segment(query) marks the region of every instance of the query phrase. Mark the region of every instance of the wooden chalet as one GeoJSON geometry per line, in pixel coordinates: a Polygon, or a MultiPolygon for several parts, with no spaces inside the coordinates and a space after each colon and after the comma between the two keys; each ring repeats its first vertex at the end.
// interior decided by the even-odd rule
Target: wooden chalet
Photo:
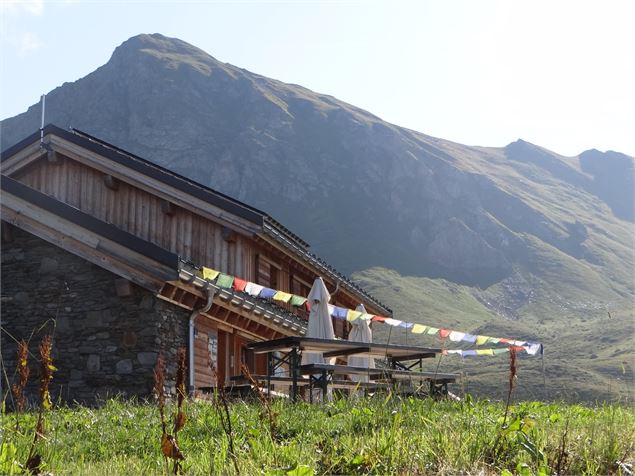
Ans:
{"type": "MultiPolygon", "coordinates": [[[[152,388],[152,370],[160,353],[173,369],[177,348],[187,348],[191,358],[190,390],[224,384],[240,372],[241,361],[257,373],[264,373],[264,360],[246,348],[252,342],[305,334],[307,313],[229,289],[221,289],[200,277],[199,268],[205,266],[272,288],[306,297],[314,279],[320,275],[333,295],[332,304],[353,309],[362,302],[370,313],[390,316],[392,311],[309,251],[309,245],[267,214],[80,131],[48,126],[1,153],[2,223],[2,362],[9,376],[13,374],[17,339],[31,339],[32,352],[41,336],[49,332],[54,338],[54,356],[58,369],[53,382],[60,398],[91,403],[110,394],[149,395],[152,388]],[[218,371],[219,383],[212,377],[209,355],[218,371]]],[[[336,335],[345,338],[348,330],[346,321],[334,320],[336,335]]]]}

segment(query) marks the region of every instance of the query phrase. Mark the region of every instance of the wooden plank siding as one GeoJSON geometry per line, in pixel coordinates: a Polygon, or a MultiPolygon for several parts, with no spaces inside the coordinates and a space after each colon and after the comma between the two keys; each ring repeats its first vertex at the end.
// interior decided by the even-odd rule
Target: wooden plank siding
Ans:
{"type": "MultiPolygon", "coordinates": [[[[50,163],[41,158],[18,172],[14,178],[29,186],[150,242],[154,243],[198,265],[204,265],[259,284],[284,291],[306,296],[316,276],[313,272],[296,259],[289,256],[288,251],[256,237],[250,238],[242,234],[234,233],[220,224],[174,204],[167,203],[165,199],[132,185],[121,179],[114,179],[117,187],[108,187],[107,174],[78,161],[65,157],[59,163],[50,163]]],[[[343,292],[336,292],[330,304],[354,309],[358,303],[349,295],[343,292]]],[[[338,337],[346,337],[350,325],[342,321],[334,323],[338,337]]],[[[329,291],[333,294],[337,283],[325,279],[329,291]]],[[[305,318],[308,317],[306,312],[282,305],[305,318]]]]}
{"type": "Polygon", "coordinates": [[[237,234],[233,236],[233,242],[227,242],[223,237],[223,226],[177,206],[173,206],[174,214],[164,213],[162,205],[164,200],[121,181],[116,190],[108,188],[104,180],[104,174],[87,166],[66,158],[59,165],[40,160],[15,178],[26,185],[42,192],[139,237],[169,250],[198,265],[205,265],[229,274],[245,276],[251,274],[244,255],[248,245],[244,236],[237,234]]]}

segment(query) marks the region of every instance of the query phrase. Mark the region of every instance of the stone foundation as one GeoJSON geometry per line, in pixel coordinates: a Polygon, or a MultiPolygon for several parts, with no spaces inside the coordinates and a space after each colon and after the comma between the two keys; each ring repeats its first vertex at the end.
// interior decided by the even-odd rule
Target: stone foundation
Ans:
{"type": "MultiPolygon", "coordinates": [[[[150,292],[22,230],[13,227],[2,239],[2,363],[12,383],[15,373],[17,340],[29,338],[31,376],[28,391],[29,401],[37,401],[38,365],[36,360],[38,345],[43,335],[53,335],[53,360],[57,369],[50,387],[53,399],[93,405],[110,396],[119,395],[144,398],[151,396],[153,387],[153,370],[158,354],[162,353],[168,366],[167,382],[172,388],[178,348],[187,346],[187,329],[189,312],[157,298],[150,292]]],[[[5,381],[1,391],[7,392],[5,381]]]]}

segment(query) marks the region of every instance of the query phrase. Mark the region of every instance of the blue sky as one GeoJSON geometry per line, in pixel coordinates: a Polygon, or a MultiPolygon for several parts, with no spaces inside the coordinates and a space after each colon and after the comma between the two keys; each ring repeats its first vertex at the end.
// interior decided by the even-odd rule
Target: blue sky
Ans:
{"type": "Polygon", "coordinates": [[[592,148],[617,150],[635,156],[635,2],[570,0],[521,2],[485,0],[417,1],[169,1],[0,0],[0,119],[26,111],[43,94],[66,82],[75,81],[107,62],[114,48],[133,35],[156,32],[192,43],[218,59],[282,81],[296,83],[364,108],[385,120],[438,137],[472,145],[503,146],[519,137],[567,156],[592,148]]]}

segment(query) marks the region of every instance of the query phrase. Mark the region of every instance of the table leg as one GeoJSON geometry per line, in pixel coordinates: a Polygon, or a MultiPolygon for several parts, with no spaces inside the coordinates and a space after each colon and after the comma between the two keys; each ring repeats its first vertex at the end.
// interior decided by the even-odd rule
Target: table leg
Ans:
{"type": "Polygon", "coordinates": [[[326,400],[328,389],[327,371],[323,369],[322,374],[322,403],[326,402],[326,400]]]}
{"type": "Polygon", "coordinates": [[[274,356],[273,352],[268,352],[267,355],[267,394],[271,396],[271,378],[275,371],[275,367],[274,356]]]}
{"type": "Polygon", "coordinates": [[[298,392],[298,382],[299,362],[297,348],[293,348],[290,353],[290,364],[292,379],[292,384],[291,399],[293,402],[297,402],[298,392]]]}

